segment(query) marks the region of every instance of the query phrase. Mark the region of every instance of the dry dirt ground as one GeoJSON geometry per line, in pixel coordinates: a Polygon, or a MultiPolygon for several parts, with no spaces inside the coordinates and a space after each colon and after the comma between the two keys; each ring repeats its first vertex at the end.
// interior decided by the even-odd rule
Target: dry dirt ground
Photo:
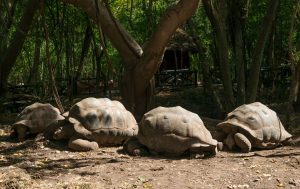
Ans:
{"type": "MultiPolygon", "coordinates": [[[[0,125],[0,188],[14,189],[29,188],[50,188],[54,189],[58,188],[75,189],[114,188],[201,188],[205,189],[242,188],[300,188],[300,148],[288,146],[270,150],[257,151],[245,154],[241,153],[223,152],[219,152],[215,157],[206,159],[185,157],[177,158],[170,158],[161,156],[141,157],[131,157],[127,155],[122,151],[122,147],[104,148],[97,151],[89,152],[73,152],[68,150],[65,143],[45,140],[42,136],[19,143],[9,138],[9,131],[8,126],[0,125]]],[[[212,130],[217,120],[203,119],[209,129],[212,130]]],[[[196,112],[198,107],[190,107],[196,112]]],[[[178,101],[183,99],[179,97],[178,101]]]]}

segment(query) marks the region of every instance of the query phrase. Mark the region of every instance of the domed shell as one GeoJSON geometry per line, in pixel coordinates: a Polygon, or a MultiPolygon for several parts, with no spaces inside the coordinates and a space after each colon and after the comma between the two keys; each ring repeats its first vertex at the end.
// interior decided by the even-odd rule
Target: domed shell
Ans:
{"type": "Polygon", "coordinates": [[[217,130],[222,131],[228,134],[230,133],[241,132],[249,136],[249,135],[256,139],[260,141],[267,142],[277,142],[284,141],[292,137],[284,128],[279,118],[275,112],[266,106],[259,102],[254,102],[256,103],[247,104],[240,106],[227,115],[225,121],[218,124],[217,126],[217,130]]]}
{"type": "Polygon", "coordinates": [[[211,134],[205,127],[200,117],[196,114],[186,110],[179,106],[166,108],[164,107],[159,107],[152,110],[145,114],[142,119],[140,124],[140,128],[138,136],[139,141],[150,149],[159,152],[166,152],[175,154],[184,152],[192,147],[209,146],[217,146],[217,141],[212,138],[211,134]]]}
{"type": "Polygon", "coordinates": [[[138,131],[138,126],[135,119],[131,113],[125,109],[125,107],[118,101],[112,101],[106,98],[94,98],[90,97],[82,100],[71,107],[69,111],[68,120],[74,124],[74,128],[78,133],[83,134],[90,139],[91,139],[100,143],[119,143],[112,136],[118,137],[122,140],[125,140],[121,137],[128,137],[137,135],[138,131]]]}
{"type": "Polygon", "coordinates": [[[19,125],[23,125],[29,128],[29,129],[31,133],[40,133],[44,131],[47,127],[48,126],[58,120],[63,120],[64,118],[65,117],[61,116],[59,110],[50,104],[35,103],[31,105],[26,107],[18,116],[17,120],[18,121],[13,124],[13,128],[19,125]]]}

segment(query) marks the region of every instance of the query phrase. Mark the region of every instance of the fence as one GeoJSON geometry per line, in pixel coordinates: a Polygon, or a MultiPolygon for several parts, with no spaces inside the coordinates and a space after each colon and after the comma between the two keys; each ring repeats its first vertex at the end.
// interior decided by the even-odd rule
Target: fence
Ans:
{"type": "Polygon", "coordinates": [[[192,86],[196,87],[197,85],[197,73],[198,72],[187,69],[182,69],[178,70],[165,70],[160,72],[155,75],[156,87],[159,88],[179,88],[183,87],[192,86]]]}

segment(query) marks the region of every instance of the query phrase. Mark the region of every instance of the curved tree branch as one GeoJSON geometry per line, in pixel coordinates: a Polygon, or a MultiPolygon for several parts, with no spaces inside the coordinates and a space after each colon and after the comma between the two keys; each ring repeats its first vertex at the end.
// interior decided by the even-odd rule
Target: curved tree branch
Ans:
{"type": "Polygon", "coordinates": [[[198,7],[200,0],[180,0],[178,3],[169,7],[161,18],[157,27],[157,28],[150,39],[149,42],[144,49],[144,53],[143,54],[142,59],[135,69],[135,78],[140,78],[136,80],[136,89],[137,89],[136,93],[139,94],[145,90],[148,85],[147,85],[159,67],[161,62],[162,57],[166,46],[172,36],[175,32],[177,28],[181,25],[189,18],[194,14],[198,7]]]}

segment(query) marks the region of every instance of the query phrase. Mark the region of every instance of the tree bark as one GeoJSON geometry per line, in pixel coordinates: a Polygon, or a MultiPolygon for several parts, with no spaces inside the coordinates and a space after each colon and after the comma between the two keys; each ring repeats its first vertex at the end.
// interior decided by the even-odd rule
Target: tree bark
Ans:
{"type": "Polygon", "coordinates": [[[165,13],[161,18],[157,27],[145,48],[144,47],[144,52],[139,63],[135,69],[135,77],[139,78],[136,84],[138,90],[135,92],[138,94],[146,89],[147,84],[151,79],[156,72],[160,65],[165,48],[171,37],[178,27],[181,25],[189,18],[193,15],[198,7],[200,0],[181,0],[176,4],[168,8],[165,13]]]}
{"type": "Polygon", "coordinates": [[[293,36],[295,28],[296,18],[297,20],[297,15],[299,11],[299,5],[300,1],[298,0],[297,0],[295,4],[294,10],[293,13],[291,17],[291,21],[288,40],[289,55],[289,59],[292,72],[292,78],[289,95],[287,107],[286,116],[286,125],[287,129],[290,125],[291,119],[291,114],[293,111],[293,105],[297,100],[298,95],[299,91],[300,79],[300,62],[295,62],[294,51],[295,53],[295,48],[293,44],[293,36]]]}
{"type": "Polygon", "coordinates": [[[247,98],[247,102],[250,103],[254,102],[256,99],[257,90],[258,86],[261,63],[265,46],[266,42],[267,39],[272,27],[273,20],[275,19],[277,11],[279,4],[279,0],[270,0],[269,3],[269,7],[262,23],[261,30],[258,37],[253,53],[252,62],[250,66],[250,77],[248,81],[248,85],[247,94],[248,94],[247,98]]]}
{"type": "Polygon", "coordinates": [[[147,111],[150,109],[153,103],[154,84],[154,80],[153,76],[157,71],[162,61],[163,56],[165,48],[171,37],[178,27],[194,14],[198,7],[200,0],[181,0],[176,4],[169,7],[161,18],[157,27],[150,39],[148,44],[143,48],[144,52],[139,62],[136,66],[133,72],[134,80],[134,97],[135,101],[134,104],[135,108],[134,110],[135,114],[138,119],[147,111]]]}
{"type": "Polygon", "coordinates": [[[245,74],[244,47],[243,32],[241,10],[241,5],[239,0],[233,0],[231,3],[232,9],[233,29],[232,27],[233,35],[233,45],[234,61],[236,65],[236,73],[237,91],[237,95],[236,104],[237,106],[241,105],[245,103],[245,74]]]}
{"type": "Polygon", "coordinates": [[[216,49],[220,67],[220,72],[221,72],[225,98],[224,99],[224,107],[226,112],[228,112],[232,110],[234,106],[234,99],[232,83],[230,73],[231,73],[230,69],[229,58],[229,50],[227,38],[228,37],[227,33],[226,24],[227,12],[227,8],[226,1],[222,0],[218,1],[206,0],[207,1],[203,1],[204,7],[207,15],[211,23],[211,24],[215,31],[216,40],[216,49]]]}
{"type": "Polygon", "coordinates": [[[30,0],[27,5],[26,9],[25,9],[21,20],[10,44],[6,51],[4,53],[4,57],[0,63],[0,96],[5,94],[7,86],[8,77],[11,71],[11,70],[15,63],[17,58],[20,53],[24,43],[27,34],[29,30],[34,16],[39,7],[41,1],[39,0],[30,0]]]}

